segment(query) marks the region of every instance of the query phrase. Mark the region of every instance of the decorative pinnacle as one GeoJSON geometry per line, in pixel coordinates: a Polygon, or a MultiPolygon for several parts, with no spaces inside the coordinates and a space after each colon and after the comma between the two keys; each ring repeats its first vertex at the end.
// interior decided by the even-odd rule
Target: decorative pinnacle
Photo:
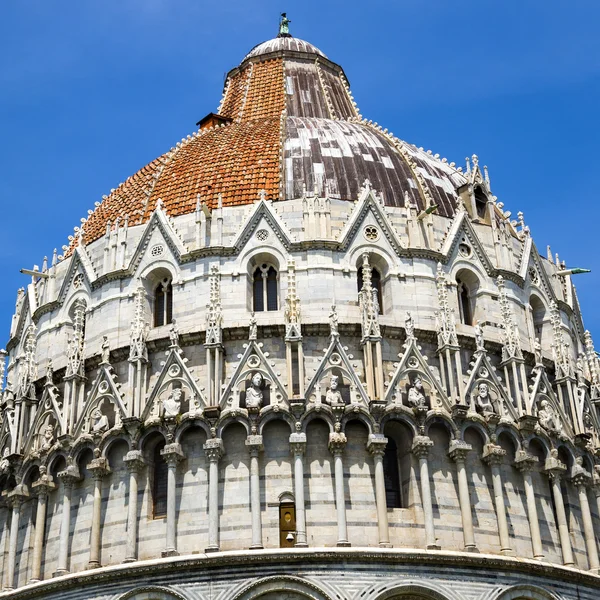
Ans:
{"type": "Polygon", "coordinates": [[[292,20],[288,19],[285,12],[282,12],[279,27],[279,32],[277,37],[292,37],[289,31],[289,24],[292,20]]]}

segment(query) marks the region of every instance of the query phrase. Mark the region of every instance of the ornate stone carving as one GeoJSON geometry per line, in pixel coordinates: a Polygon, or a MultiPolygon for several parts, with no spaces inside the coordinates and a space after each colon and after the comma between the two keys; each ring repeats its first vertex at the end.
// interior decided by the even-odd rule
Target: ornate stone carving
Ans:
{"type": "Polygon", "coordinates": [[[218,265],[213,265],[210,270],[209,282],[210,290],[209,303],[207,304],[206,331],[205,344],[222,344],[222,322],[223,318],[220,294],[220,275],[218,265]]]}
{"type": "Polygon", "coordinates": [[[139,361],[147,362],[148,356],[146,342],[149,330],[149,324],[145,317],[144,305],[145,299],[145,293],[143,286],[139,286],[135,293],[135,310],[130,332],[130,348],[129,361],[139,361]]]}
{"type": "Polygon", "coordinates": [[[548,400],[544,399],[540,403],[538,413],[538,417],[540,426],[550,433],[557,435],[561,435],[563,428],[557,413],[548,400]]]}
{"type": "Polygon", "coordinates": [[[412,386],[409,388],[408,395],[408,403],[411,407],[416,408],[427,408],[427,402],[426,398],[424,394],[424,389],[421,377],[418,375],[414,378],[412,386]]]}
{"type": "Polygon", "coordinates": [[[262,388],[264,383],[263,378],[260,372],[256,372],[252,375],[251,384],[246,390],[246,408],[253,409],[261,408],[263,401],[263,393],[262,388]]]}
{"type": "Polygon", "coordinates": [[[522,353],[519,333],[512,308],[508,299],[504,278],[500,274],[495,281],[499,291],[499,298],[501,318],[502,354],[502,358],[504,362],[511,359],[522,359],[522,353]]]}
{"type": "Polygon", "coordinates": [[[87,305],[83,299],[77,299],[74,304],[73,330],[71,335],[67,339],[67,364],[66,377],[79,376],[80,378],[84,376],[85,332],[85,322],[87,305]]]}
{"type": "Polygon", "coordinates": [[[181,401],[183,393],[181,388],[173,388],[170,394],[162,402],[162,416],[166,418],[173,418],[177,417],[180,413],[181,409],[181,401]]]}
{"type": "Polygon", "coordinates": [[[332,374],[330,380],[330,385],[326,393],[325,402],[330,405],[339,404],[345,403],[342,398],[341,393],[338,388],[339,386],[339,376],[332,374]]]}
{"type": "Polygon", "coordinates": [[[296,282],[295,261],[291,258],[288,262],[288,287],[285,302],[284,318],[285,324],[285,339],[289,341],[301,339],[301,309],[300,302],[296,292],[296,282]]]}
{"type": "Polygon", "coordinates": [[[362,336],[363,340],[368,339],[380,339],[381,335],[379,321],[379,304],[377,296],[377,290],[372,287],[372,269],[369,262],[369,254],[365,252],[362,256],[362,269],[363,285],[359,295],[359,305],[361,313],[362,336]]]}
{"type": "Polygon", "coordinates": [[[454,311],[450,306],[448,297],[447,282],[441,263],[438,263],[436,277],[436,285],[438,296],[438,301],[439,309],[436,313],[436,328],[438,336],[438,348],[442,348],[448,346],[458,346],[458,340],[456,330],[456,325],[454,311]]]}

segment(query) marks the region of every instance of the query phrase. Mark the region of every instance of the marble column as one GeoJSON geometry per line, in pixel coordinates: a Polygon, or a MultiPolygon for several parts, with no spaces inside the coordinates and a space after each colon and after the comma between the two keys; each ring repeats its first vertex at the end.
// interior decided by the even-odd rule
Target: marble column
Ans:
{"type": "Polygon", "coordinates": [[[45,525],[46,521],[47,503],[48,492],[55,488],[52,478],[48,475],[45,466],[41,466],[39,479],[31,485],[37,498],[36,521],[32,557],[32,561],[30,583],[38,582],[41,578],[41,570],[42,554],[44,543],[45,525]]]}
{"type": "Polygon", "coordinates": [[[296,536],[295,547],[307,547],[306,519],[305,512],[304,481],[304,456],[306,448],[306,433],[297,432],[291,434],[289,439],[290,443],[290,448],[294,458],[294,490],[296,517],[296,536]]]}
{"type": "Polygon", "coordinates": [[[161,453],[168,466],[167,493],[167,511],[166,534],[166,545],[165,550],[160,554],[164,557],[178,555],[176,539],[176,473],[177,465],[184,457],[181,447],[179,443],[166,444],[161,453]]]}
{"type": "Polygon", "coordinates": [[[506,453],[504,449],[497,445],[491,444],[487,444],[484,449],[482,458],[490,467],[492,475],[492,480],[498,528],[501,553],[505,555],[515,555],[510,546],[510,539],[506,515],[506,509],[504,499],[504,493],[501,472],[501,466],[504,460],[506,453]]]}
{"type": "Polygon", "coordinates": [[[128,452],[123,459],[129,472],[128,506],[127,521],[126,556],[124,562],[127,563],[137,561],[138,515],[138,476],[145,465],[142,454],[139,450],[134,449],[128,452]]]}
{"type": "Polygon", "coordinates": [[[63,494],[62,513],[59,542],[57,569],[54,575],[59,576],[69,573],[68,564],[68,553],[70,532],[71,504],[71,497],[73,484],[80,479],[79,474],[74,467],[70,466],[65,470],[58,473],[58,477],[62,482],[63,494]]]}
{"type": "Polygon", "coordinates": [[[97,568],[101,566],[100,560],[101,544],[101,516],[102,494],[102,479],[111,472],[110,471],[107,458],[100,457],[98,451],[98,456],[90,462],[87,468],[92,473],[94,480],[94,496],[92,514],[90,549],[88,568],[97,568]]]}
{"type": "Polygon", "coordinates": [[[8,505],[11,509],[10,534],[9,539],[9,548],[5,570],[5,576],[3,588],[5,592],[14,589],[14,585],[16,561],[18,535],[18,531],[22,502],[28,495],[27,488],[20,483],[12,491],[7,494],[7,501],[8,505]]]}
{"type": "Polygon", "coordinates": [[[251,512],[252,534],[252,541],[250,549],[263,549],[260,492],[259,461],[259,456],[263,449],[262,435],[249,435],[245,442],[250,455],[250,494],[251,512]]]}
{"type": "Polygon", "coordinates": [[[553,455],[546,460],[545,470],[550,478],[556,514],[557,526],[563,559],[563,564],[569,566],[574,566],[574,561],[568,525],[564,505],[560,482],[563,475],[566,470],[566,466],[553,455]]]}
{"type": "Polygon", "coordinates": [[[429,475],[428,459],[430,448],[433,447],[433,442],[428,436],[415,436],[412,447],[412,451],[419,461],[420,485],[421,497],[424,519],[426,549],[432,549],[439,550],[441,546],[437,545],[433,516],[432,498],[429,475]]]}
{"type": "Polygon", "coordinates": [[[449,455],[456,463],[457,471],[459,501],[461,513],[465,551],[478,552],[475,542],[472,520],[472,513],[467,475],[465,463],[467,453],[472,449],[472,446],[461,440],[452,440],[450,444],[449,455]]]}
{"type": "Polygon", "coordinates": [[[215,552],[219,551],[219,521],[218,498],[219,471],[218,464],[220,459],[224,452],[222,439],[218,438],[212,438],[207,440],[203,447],[207,458],[209,462],[209,482],[208,505],[209,531],[208,529],[208,547],[204,550],[207,552],[215,552]]]}
{"type": "Polygon", "coordinates": [[[588,559],[588,566],[591,571],[598,572],[600,565],[592,518],[587,492],[587,488],[591,483],[592,479],[591,474],[586,471],[578,462],[573,469],[572,478],[572,482],[578,490],[581,513],[582,517],[584,534],[588,559]]]}
{"type": "Polygon", "coordinates": [[[533,555],[535,559],[542,560],[544,557],[542,544],[534,489],[532,480],[531,473],[538,461],[538,458],[523,451],[520,451],[516,458],[515,463],[516,468],[522,472],[524,484],[524,488],[526,499],[527,511],[533,555]]]}
{"type": "Polygon", "coordinates": [[[379,547],[392,547],[389,537],[389,528],[387,512],[387,506],[383,462],[383,458],[388,441],[387,438],[380,434],[370,434],[366,449],[373,455],[375,475],[375,491],[377,514],[379,537],[379,547]]]}
{"type": "Polygon", "coordinates": [[[347,530],[345,501],[344,484],[344,473],[342,456],[347,440],[345,434],[339,431],[329,434],[329,448],[334,458],[335,493],[338,525],[338,539],[337,546],[343,547],[347,547],[351,545],[348,539],[347,530]]]}

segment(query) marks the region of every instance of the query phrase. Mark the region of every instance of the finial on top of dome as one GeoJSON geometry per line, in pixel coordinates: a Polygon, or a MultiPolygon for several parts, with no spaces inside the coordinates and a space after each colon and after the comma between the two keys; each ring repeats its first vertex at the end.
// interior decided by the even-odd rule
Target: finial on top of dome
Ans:
{"type": "Polygon", "coordinates": [[[289,31],[289,24],[292,20],[288,19],[285,12],[282,12],[279,27],[279,32],[277,37],[292,37],[289,31]]]}

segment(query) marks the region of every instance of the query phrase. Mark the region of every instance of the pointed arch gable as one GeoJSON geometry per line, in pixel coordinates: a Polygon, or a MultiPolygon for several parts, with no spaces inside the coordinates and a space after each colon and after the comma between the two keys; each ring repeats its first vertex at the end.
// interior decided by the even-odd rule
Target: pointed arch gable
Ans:
{"type": "Polygon", "coordinates": [[[153,417],[158,417],[160,398],[168,388],[174,384],[179,384],[182,388],[186,387],[190,393],[188,413],[201,414],[206,406],[206,400],[201,390],[197,384],[197,379],[193,376],[186,363],[188,361],[183,356],[183,351],[178,347],[168,349],[166,362],[162,363],[162,368],[154,385],[148,396],[147,401],[141,416],[143,422],[153,417]]]}
{"type": "Polygon", "coordinates": [[[404,351],[398,355],[400,362],[395,364],[395,370],[389,382],[386,382],[387,390],[385,398],[388,405],[398,404],[402,404],[402,392],[398,385],[412,373],[419,376],[427,382],[434,393],[433,395],[431,409],[444,408],[449,411],[451,407],[451,403],[443,389],[441,382],[432,371],[428,363],[428,358],[422,354],[421,349],[417,342],[416,338],[410,337],[404,345],[404,351]],[[438,406],[433,405],[433,399],[437,400],[438,406]]]}
{"type": "Polygon", "coordinates": [[[552,407],[557,413],[560,419],[564,431],[568,436],[572,437],[574,433],[573,427],[551,384],[543,367],[536,367],[534,370],[534,377],[533,384],[530,391],[530,398],[532,413],[537,415],[538,409],[538,403],[544,399],[548,401],[552,407]]]}
{"type": "Polygon", "coordinates": [[[255,340],[251,340],[244,345],[244,352],[238,356],[239,362],[234,366],[232,375],[219,401],[219,405],[224,412],[240,410],[240,383],[246,380],[251,373],[258,372],[262,375],[264,381],[270,382],[271,390],[271,406],[282,404],[287,407],[289,403],[288,395],[280,381],[280,377],[276,374],[268,360],[268,353],[263,352],[261,343],[255,340]]]}
{"type": "Polygon", "coordinates": [[[89,298],[93,285],[97,278],[97,275],[94,270],[90,259],[84,247],[77,246],[70,258],[70,262],[64,277],[57,297],[57,301],[60,306],[64,305],[71,291],[73,296],[78,293],[84,292],[87,298],[89,298]],[[83,275],[83,286],[76,291],[73,287],[73,282],[75,278],[79,274],[83,275]]]}
{"type": "Polygon", "coordinates": [[[331,373],[334,369],[339,371],[348,379],[350,386],[350,404],[358,404],[362,403],[365,407],[369,405],[369,399],[363,383],[359,378],[354,367],[351,362],[352,356],[347,353],[346,348],[342,345],[338,336],[332,336],[331,341],[315,373],[306,390],[306,396],[308,403],[315,404],[321,404],[321,384],[326,374],[331,373]]]}

